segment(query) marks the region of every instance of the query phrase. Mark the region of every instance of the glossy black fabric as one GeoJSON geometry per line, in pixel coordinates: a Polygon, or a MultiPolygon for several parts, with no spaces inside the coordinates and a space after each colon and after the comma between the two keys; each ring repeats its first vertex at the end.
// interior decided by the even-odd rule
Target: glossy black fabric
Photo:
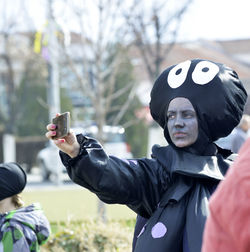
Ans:
{"type": "Polygon", "coordinates": [[[81,134],[76,137],[81,144],[81,149],[80,153],[76,158],[72,159],[67,155],[60,151],[61,159],[67,170],[68,174],[72,181],[88,189],[93,192],[103,201],[110,204],[115,203],[128,205],[131,209],[145,218],[149,218],[152,214],[160,200],[161,196],[168,186],[168,173],[161,167],[156,159],[149,159],[145,158],[133,160],[120,159],[116,157],[107,155],[98,141],[92,138],[82,136],[81,134]],[[151,198],[147,198],[149,194],[151,198]]]}
{"type": "Polygon", "coordinates": [[[15,163],[2,163],[4,164],[0,164],[0,201],[6,198],[10,197],[19,193],[25,188],[26,182],[26,174],[20,165],[19,165],[15,163]]]}
{"type": "Polygon", "coordinates": [[[227,136],[240,121],[247,98],[247,94],[236,72],[230,68],[222,64],[200,59],[196,59],[184,62],[187,72],[182,84],[175,88],[171,87],[171,83],[169,77],[176,69],[175,78],[184,73],[183,63],[169,67],[157,78],[151,92],[150,111],[153,118],[164,130],[164,134],[169,144],[172,144],[167,127],[166,111],[171,100],[177,97],[185,97],[191,102],[196,112],[198,119],[199,131],[198,140],[191,146],[186,148],[187,150],[197,154],[206,155],[213,152],[216,149],[210,144],[219,138],[227,136]],[[209,78],[213,68],[217,70],[206,83],[202,78],[206,72],[209,78]],[[198,73],[198,77],[194,78],[194,73],[198,73]],[[203,81],[203,84],[197,84],[198,81],[203,81]],[[203,66],[199,68],[202,64],[203,66]]]}
{"type": "Polygon", "coordinates": [[[182,247],[182,234],[184,225],[187,231],[187,238],[190,251],[195,252],[200,251],[204,224],[208,213],[208,200],[211,195],[211,187],[216,186],[222,180],[231,162],[219,153],[213,156],[200,156],[180,150],[176,150],[170,146],[164,147],[155,146],[153,149],[153,159],[144,158],[132,160],[124,160],[111,156],[107,156],[105,152],[97,141],[80,135],[76,137],[81,144],[80,155],[73,159],[61,152],[60,153],[63,162],[71,179],[76,183],[88,189],[93,192],[103,201],[107,203],[114,203],[125,204],[138,214],[149,219],[144,231],[138,238],[136,243],[135,252],[167,251],[176,252],[180,252],[182,247]],[[160,222],[164,224],[167,228],[168,232],[165,236],[159,239],[152,238],[152,231],[155,225],[160,222]]]}
{"type": "MultiPolygon", "coordinates": [[[[151,92],[150,110],[153,118],[164,130],[164,134],[167,141],[178,154],[180,151],[188,157],[192,154],[198,155],[186,160],[186,166],[189,167],[200,156],[214,156],[218,152],[224,157],[230,155],[230,152],[217,147],[213,142],[220,137],[227,136],[239,122],[242,115],[247,96],[246,92],[236,73],[228,67],[222,64],[199,59],[194,59],[169,67],[158,77],[151,92]],[[180,149],[173,144],[170,138],[167,126],[166,112],[170,102],[177,97],[185,97],[191,102],[196,112],[198,121],[198,138],[195,143],[190,146],[180,149]]],[[[210,197],[211,193],[210,186],[205,186],[204,181],[200,184],[200,193],[193,189],[192,191],[202,195],[206,198],[210,197]]],[[[206,220],[202,220],[197,216],[191,218],[194,212],[190,211],[186,220],[187,226],[190,221],[194,223],[202,223],[206,220]]],[[[171,156],[170,160],[175,163],[166,163],[166,166],[179,166],[179,163],[174,161],[171,156]]],[[[198,234],[204,231],[200,229],[198,224],[198,228],[193,225],[198,234]]],[[[197,238],[194,234],[193,240],[201,241],[201,237],[197,238]]],[[[185,228],[189,237],[193,232],[185,228]]],[[[148,237],[149,242],[148,246],[154,242],[148,237]]],[[[139,218],[141,224],[147,220],[139,218]]],[[[175,213],[169,213],[172,219],[175,213]]],[[[192,247],[192,251],[196,251],[197,248],[192,247]]],[[[192,198],[190,193],[189,197],[190,203],[192,198]]],[[[204,167],[204,164],[200,163],[200,167],[204,167]]],[[[183,225],[179,232],[183,232],[183,225]]],[[[134,246],[136,242],[136,237],[134,237],[134,246]]],[[[145,244],[148,242],[144,241],[140,244],[145,244]]],[[[199,249],[200,244],[198,241],[197,246],[199,249]]],[[[176,190],[182,187],[180,184],[176,190]]],[[[187,212],[189,208],[185,208],[187,212]]],[[[200,204],[196,202],[197,206],[200,204]]],[[[193,176],[196,176],[194,172],[193,176]]]]}

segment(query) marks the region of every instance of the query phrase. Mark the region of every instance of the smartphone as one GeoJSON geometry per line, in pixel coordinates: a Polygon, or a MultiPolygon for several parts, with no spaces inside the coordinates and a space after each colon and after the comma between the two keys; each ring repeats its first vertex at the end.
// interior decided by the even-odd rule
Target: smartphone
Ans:
{"type": "Polygon", "coordinates": [[[66,112],[52,119],[52,123],[56,125],[56,130],[55,128],[56,134],[56,135],[51,138],[54,139],[58,139],[63,137],[67,135],[68,135],[70,128],[70,112],[66,112]]]}

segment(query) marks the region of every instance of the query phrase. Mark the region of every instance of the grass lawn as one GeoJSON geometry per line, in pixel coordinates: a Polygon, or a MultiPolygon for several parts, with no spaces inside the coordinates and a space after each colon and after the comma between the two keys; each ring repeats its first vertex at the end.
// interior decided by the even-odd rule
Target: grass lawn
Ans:
{"type": "MultiPolygon", "coordinates": [[[[26,189],[22,194],[23,199],[26,205],[36,202],[40,202],[46,215],[50,222],[58,222],[79,221],[89,219],[95,219],[97,216],[97,206],[98,198],[92,193],[83,188],[77,186],[64,189],[66,188],[62,187],[57,187],[50,189],[26,189]]],[[[107,205],[107,216],[109,220],[132,219],[136,217],[135,213],[131,211],[128,207],[120,205],[114,204],[116,205],[107,205]]]]}

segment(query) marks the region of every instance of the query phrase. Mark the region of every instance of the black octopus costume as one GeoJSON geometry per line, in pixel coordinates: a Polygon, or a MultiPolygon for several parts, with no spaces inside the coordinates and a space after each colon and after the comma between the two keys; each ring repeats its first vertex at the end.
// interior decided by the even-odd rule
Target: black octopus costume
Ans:
{"type": "Polygon", "coordinates": [[[167,68],[157,79],[151,92],[150,110],[153,118],[164,130],[165,137],[170,145],[162,147],[155,145],[152,149],[152,158],[144,158],[125,160],[112,156],[108,156],[100,144],[94,139],[80,135],[76,136],[81,147],[79,155],[72,159],[66,154],[60,151],[61,158],[71,179],[76,183],[88,189],[94,193],[103,201],[107,203],[125,204],[140,216],[146,218],[146,222],[138,233],[134,248],[134,252],[164,252],[168,251],[175,252],[200,252],[204,225],[209,212],[208,205],[208,200],[220,181],[224,179],[224,176],[233,160],[231,151],[220,148],[213,143],[219,138],[227,136],[240,121],[247,97],[246,92],[236,73],[225,65],[206,60],[194,59],[167,68]],[[167,119],[166,114],[170,101],[177,97],[185,97],[191,102],[196,112],[198,123],[198,137],[195,143],[185,148],[177,148],[171,141],[167,127],[167,119]]]}

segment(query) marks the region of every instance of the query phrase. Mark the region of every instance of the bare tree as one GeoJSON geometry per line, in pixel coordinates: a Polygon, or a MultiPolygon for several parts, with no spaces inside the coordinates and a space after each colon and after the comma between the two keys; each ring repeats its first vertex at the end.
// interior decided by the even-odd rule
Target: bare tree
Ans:
{"type": "MultiPolygon", "coordinates": [[[[120,0],[100,0],[92,2],[91,11],[86,2],[82,1],[82,6],[78,5],[74,6],[73,2],[65,2],[72,11],[71,15],[77,22],[79,30],[74,42],[78,47],[77,55],[71,50],[75,44],[67,45],[63,48],[66,55],[66,59],[72,70],[85,97],[89,98],[94,109],[94,121],[98,127],[98,138],[102,143],[103,139],[103,127],[107,122],[107,116],[110,111],[117,111],[117,115],[113,117],[111,124],[117,125],[127,110],[135,95],[134,83],[129,83],[118,90],[116,88],[116,76],[123,62],[124,46],[121,42],[124,35],[121,23],[121,19],[119,13],[122,1],[120,0]],[[128,100],[123,104],[119,104],[119,106],[113,107],[113,101],[128,92],[128,100]]],[[[62,29],[64,29],[62,24],[62,29]]]]}
{"type": "MultiPolygon", "coordinates": [[[[67,31],[65,25],[70,20],[62,20],[60,12],[55,13],[55,17],[62,30],[64,31],[64,47],[62,51],[65,55],[67,64],[69,65],[76,78],[78,85],[82,91],[83,96],[90,100],[94,111],[93,116],[93,120],[96,124],[98,128],[97,138],[102,143],[104,143],[103,127],[108,123],[111,125],[118,125],[129,107],[135,95],[135,87],[133,82],[128,82],[124,86],[117,89],[117,74],[124,65],[124,59],[125,47],[122,42],[125,35],[121,21],[120,9],[121,9],[122,0],[97,0],[92,2],[86,1],[79,2],[69,1],[64,1],[63,12],[65,9],[70,10],[70,18],[77,27],[77,32],[67,31]],[[127,99],[125,103],[114,106],[114,101],[124,94],[128,94],[127,99]],[[107,120],[109,112],[115,112],[111,122],[107,120]],[[71,43],[67,43],[67,35],[71,35],[71,43]],[[74,51],[75,47],[78,50],[74,51]]],[[[100,201],[98,211],[104,220],[106,219],[105,212],[105,207],[100,201]]]]}
{"type": "Polygon", "coordinates": [[[153,83],[155,79],[160,73],[163,61],[167,58],[168,54],[175,44],[182,16],[186,11],[188,7],[192,2],[192,0],[172,1],[153,0],[148,2],[148,7],[144,0],[133,0],[131,6],[123,13],[134,39],[134,44],[138,50],[139,50],[147,71],[150,81],[153,83]]]}

